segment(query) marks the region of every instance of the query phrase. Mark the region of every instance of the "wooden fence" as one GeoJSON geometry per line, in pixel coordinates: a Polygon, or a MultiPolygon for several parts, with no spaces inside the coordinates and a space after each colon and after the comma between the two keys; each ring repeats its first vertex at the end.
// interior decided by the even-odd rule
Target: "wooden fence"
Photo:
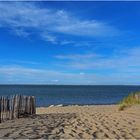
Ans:
{"type": "Polygon", "coordinates": [[[36,113],[35,101],[35,97],[33,96],[28,96],[16,95],[11,98],[6,97],[2,96],[0,98],[0,123],[6,120],[18,118],[27,116],[32,115],[36,113]]]}

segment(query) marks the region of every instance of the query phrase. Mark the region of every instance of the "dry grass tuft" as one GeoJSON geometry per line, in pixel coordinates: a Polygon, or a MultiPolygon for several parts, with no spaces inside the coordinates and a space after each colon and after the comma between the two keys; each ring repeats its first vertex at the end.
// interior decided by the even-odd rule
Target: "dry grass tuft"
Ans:
{"type": "Polygon", "coordinates": [[[120,105],[119,110],[124,110],[126,108],[136,104],[140,104],[140,92],[134,92],[136,93],[132,93],[130,94],[122,100],[119,104],[120,105]]]}

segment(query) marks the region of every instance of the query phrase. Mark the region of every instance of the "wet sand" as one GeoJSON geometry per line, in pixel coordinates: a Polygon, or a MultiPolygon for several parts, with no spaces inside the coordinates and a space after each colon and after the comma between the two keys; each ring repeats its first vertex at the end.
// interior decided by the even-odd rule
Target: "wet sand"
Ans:
{"type": "Polygon", "coordinates": [[[22,118],[15,120],[8,121],[0,124],[0,138],[35,138],[40,139],[38,138],[57,139],[93,139],[140,139],[140,105],[138,105],[128,108],[127,109],[123,111],[119,111],[117,105],[94,105],[92,106],[75,106],[59,107],[37,108],[37,114],[38,115],[27,118],[22,118]]]}

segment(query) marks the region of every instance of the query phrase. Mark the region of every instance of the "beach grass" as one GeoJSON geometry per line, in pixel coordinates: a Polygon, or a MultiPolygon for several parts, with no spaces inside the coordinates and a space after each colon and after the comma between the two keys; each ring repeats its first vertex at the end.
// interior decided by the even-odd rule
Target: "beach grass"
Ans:
{"type": "Polygon", "coordinates": [[[124,110],[126,108],[136,104],[140,104],[140,90],[139,92],[135,92],[130,94],[122,100],[119,104],[119,110],[124,110]]]}

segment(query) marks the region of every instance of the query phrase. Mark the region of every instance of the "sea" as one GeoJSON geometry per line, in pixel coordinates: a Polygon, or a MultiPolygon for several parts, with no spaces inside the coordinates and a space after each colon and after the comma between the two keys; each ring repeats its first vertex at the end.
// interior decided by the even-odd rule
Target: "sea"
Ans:
{"type": "Polygon", "coordinates": [[[40,107],[41,106],[46,107],[52,105],[59,105],[61,104],[65,106],[68,105],[100,105],[113,104],[117,104],[125,97],[129,94],[133,92],[140,91],[140,86],[127,86],[121,85],[106,85],[108,86],[102,85],[76,85],[0,85],[0,96],[11,96],[17,94],[26,95],[30,95],[35,96],[36,100],[36,106],[40,107]]]}

